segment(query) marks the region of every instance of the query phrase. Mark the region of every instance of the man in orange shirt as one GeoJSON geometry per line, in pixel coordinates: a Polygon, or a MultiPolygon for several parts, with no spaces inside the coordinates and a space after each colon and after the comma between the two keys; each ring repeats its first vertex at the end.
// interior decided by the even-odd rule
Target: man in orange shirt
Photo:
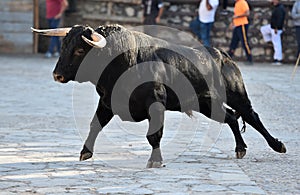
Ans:
{"type": "Polygon", "coordinates": [[[239,41],[241,41],[247,56],[247,63],[248,65],[252,65],[252,59],[251,48],[250,48],[247,34],[249,21],[248,23],[248,17],[250,14],[249,6],[247,2],[244,0],[236,0],[234,8],[234,14],[232,23],[230,25],[231,30],[233,27],[233,32],[230,47],[229,52],[228,52],[231,57],[233,56],[236,48],[237,48],[239,41]]]}

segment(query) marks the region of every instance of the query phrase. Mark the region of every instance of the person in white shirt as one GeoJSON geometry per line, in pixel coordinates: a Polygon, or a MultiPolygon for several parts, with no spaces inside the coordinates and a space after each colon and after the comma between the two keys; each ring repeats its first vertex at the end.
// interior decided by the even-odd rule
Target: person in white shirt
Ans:
{"type": "Polygon", "coordinates": [[[198,16],[197,21],[193,21],[190,26],[191,29],[193,33],[195,33],[205,46],[209,46],[211,45],[210,40],[210,32],[212,28],[213,24],[215,20],[215,15],[217,8],[219,4],[219,0],[201,0],[198,11],[198,16]]]}

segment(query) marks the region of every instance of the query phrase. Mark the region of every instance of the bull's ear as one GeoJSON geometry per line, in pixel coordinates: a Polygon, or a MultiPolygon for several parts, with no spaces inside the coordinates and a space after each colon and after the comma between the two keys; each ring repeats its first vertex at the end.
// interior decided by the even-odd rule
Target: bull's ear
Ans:
{"type": "Polygon", "coordinates": [[[31,27],[32,32],[34,32],[42,35],[49,36],[66,36],[66,34],[72,29],[70,28],[65,28],[49,29],[36,29],[31,27]]]}
{"type": "Polygon", "coordinates": [[[82,39],[87,43],[93,47],[98,48],[102,48],[106,46],[106,39],[100,34],[96,32],[93,32],[91,35],[92,40],[90,40],[83,35],[82,34],[82,39]]]}

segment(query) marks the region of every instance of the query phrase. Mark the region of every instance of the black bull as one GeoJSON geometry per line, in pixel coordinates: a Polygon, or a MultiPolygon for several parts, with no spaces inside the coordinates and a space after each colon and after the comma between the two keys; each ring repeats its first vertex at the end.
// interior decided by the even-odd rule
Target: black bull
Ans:
{"type": "MultiPolygon", "coordinates": [[[[64,83],[72,80],[80,82],[88,81],[94,84],[100,97],[98,107],[90,126],[90,131],[80,155],[80,161],[92,158],[94,145],[97,135],[108,123],[115,114],[119,115],[123,120],[140,121],[148,118],[149,124],[147,138],[152,148],[152,153],[146,167],[159,167],[162,163],[162,157],[160,149],[160,142],[163,132],[164,114],[165,110],[179,111],[188,113],[192,110],[197,111],[216,121],[228,124],[233,132],[236,143],[235,151],[237,158],[242,158],[246,153],[246,145],[239,130],[238,119],[240,117],[258,131],[264,137],[271,148],[276,151],[282,153],[287,152],[284,144],[270,135],[260,120],[258,115],[253,109],[244,86],[241,74],[237,66],[226,53],[215,48],[206,47],[195,49],[171,44],[165,41],[151,37],[142,33],[128,30],[121,26],[117,25],[101,26],[94,30],[90,27],[77,25],[61,33],[56,29],[54,35],[65,36],[63,41],[61,54],[53,73],[55,80],[64,83]],[[119,80],[125,72],[129,75],[119,83],[119,80]]],[[[46,35],[53,35],[44,31],[33,30],[46,35]]]]}

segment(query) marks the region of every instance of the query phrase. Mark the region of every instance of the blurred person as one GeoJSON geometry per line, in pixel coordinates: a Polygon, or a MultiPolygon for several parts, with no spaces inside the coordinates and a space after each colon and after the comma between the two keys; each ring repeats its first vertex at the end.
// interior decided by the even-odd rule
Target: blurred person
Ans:
{"type": "Polygon", "coordinates": [[[297,58],[300,54],[300,0],[298,0],[294,3],[291,14],[294,24],[296,31],[296,38],[298,46],[297,54],[297,58]]]}
{"type": "Polygon", "coordinates": [[[262,34],[263,38],[265,42],[269,42],[272,41],[273,46],[274,50],[273,61],[272,65],[282,65],[282,50],[281,35],[283,31],[283,28],[285,16],[285,9],[283,5],[281,4],[279,0],[272,0],[272,3],[274,7],[272,13],[270,21],[270,24],[269,24],[262,26],[260,30],[262,34]]]}
{"type": "MultiPolygon", "coordinates": [[[[46,17],[48,21],[49,27],[51,29],[57,28],[58,27],[61,20],[61,18],[64,12],[68,6],[68,1],[66,0],[46,0],[46,17]]],[[[60,50],[61,45],[59,37],[53,36],[50,39],[50,43],[48,49],[48,50],[45,55],[46,59],[47,58],[53,57],[51,56],[57,57],[59,56],[60,50]]]]}
{"type": "Polygon", "coordinates": [[[77,12],[77,0],[68,0],[68,7],[65,11],[66,14],[68,14],[72,13],[77,12]]]}
{"type": "Polygon", "coordinates": [[[227,15],[228,13],[227,8],[228,4],[228,0],[222,0],[222,10],[220,12],[221,15],[227,15]]]}
{"type": "Polygon", "coordinates": [[[193,33],[198,36],[199,40],[202,40],[204,46],[211,46],[210,39],[210,33],[214,23],[215,19],[215,15],[217,8],[219,4],[219,0],[201,0],[198,11],[198,17],[194,20],[191,22],[190,27],[193,33]]]}
{"type": "Polygon", "coordinates": [[[248,31],[249,23],[248,18],[250,14],[250,10],[247,1],[243,0],[235,0],[234,10],[234,14],[232,19],[232,23],[231,23],[229,28],[233,30],[232,37],[228,53],[231,57],[233,57],[236,49],[238,46],[239,41],[241,41],[243,48],[245,51],[247,58],[247,65],[252,65],[253,63],[251,50],[248,39],[248,31]]]}
{"type": "Polygon", "coordinates": [[[223,10],[226,10],[228,5],[228,0],[223,0],[222,6],[223,10]]]}
{"type": "Polygon", "coordinates": [[[144,13],[143,16],[144,16],[143,20],[143,24],[146,25],[154,25],[158,24],[163,13],[163,5],[164,5],[162,0],[142,0],[142,4],[144,9],[144,13]]]}

